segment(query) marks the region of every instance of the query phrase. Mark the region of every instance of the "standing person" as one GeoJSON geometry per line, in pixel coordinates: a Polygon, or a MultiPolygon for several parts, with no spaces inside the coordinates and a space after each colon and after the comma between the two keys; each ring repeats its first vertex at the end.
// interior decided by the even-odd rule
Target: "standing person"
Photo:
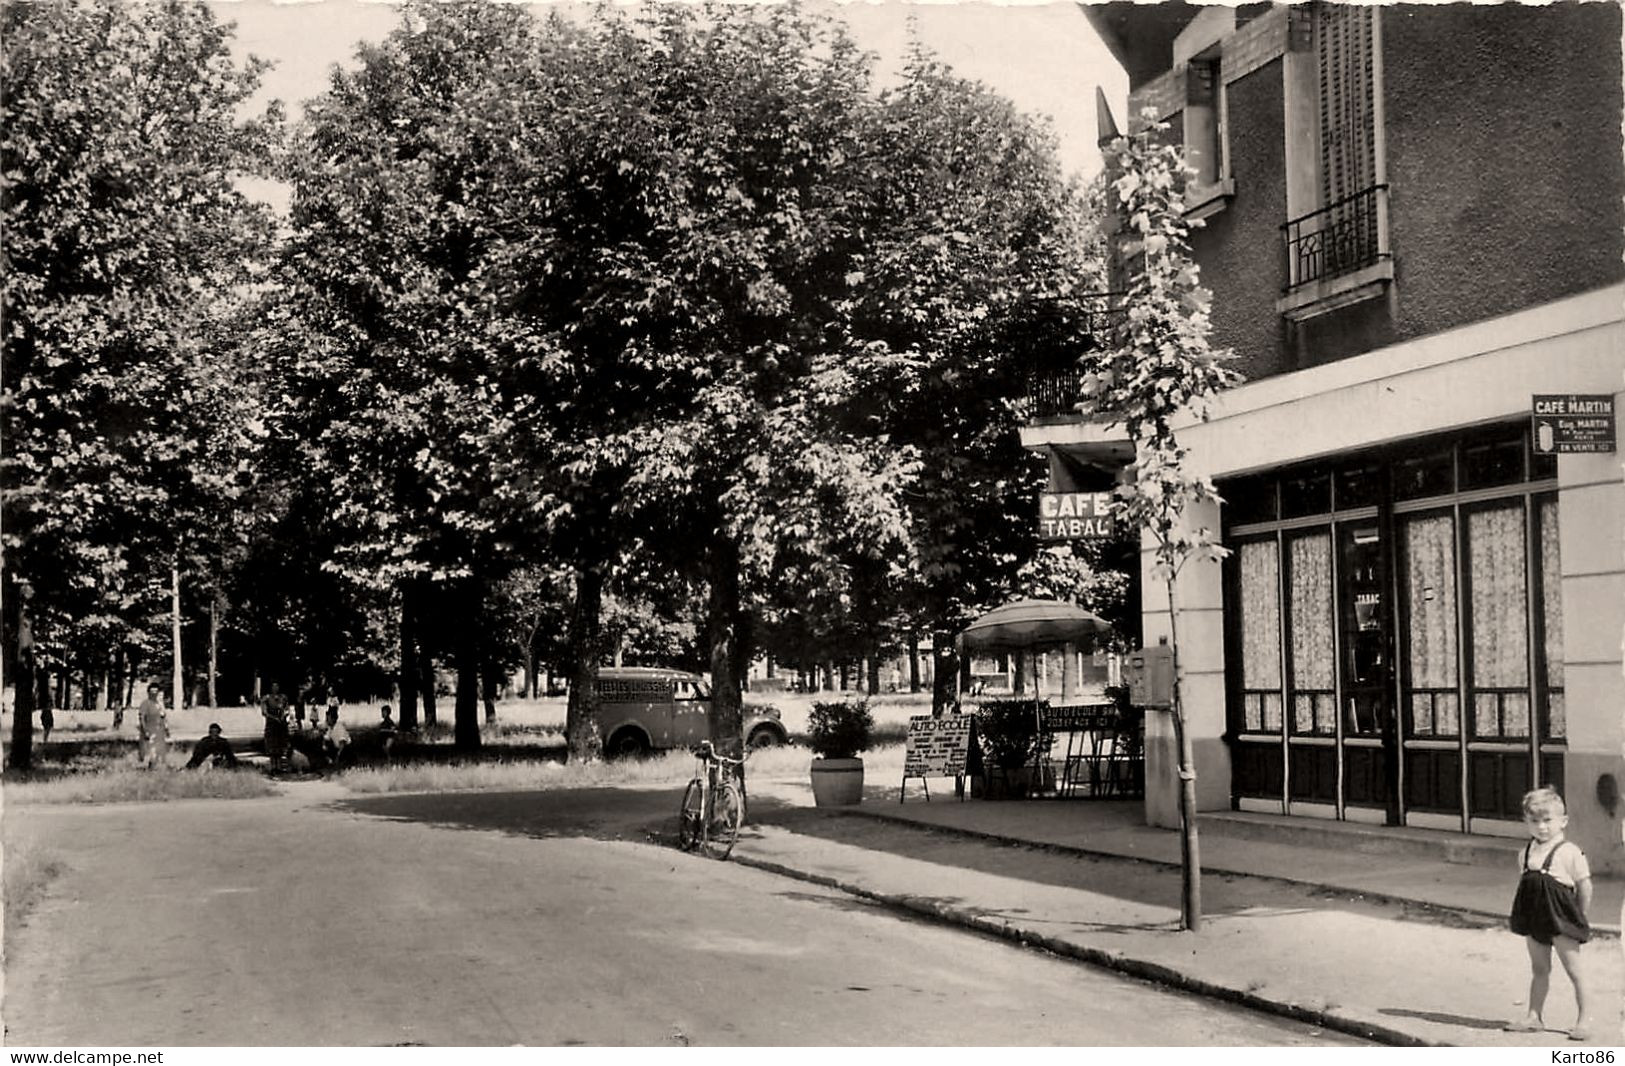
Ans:
{"type": "Polygon", "coordinates": [[[289,728],[287,719],[288,701],[276,682],[272,682],[268,693],[264,696],[261,709],[264,720],[264,745],[273,770],[284,769],[288,760],[289,728]]]}
{"type": "Polygon", "coordinates": [[[149,769],[164,762],[167,753],[167,720],[162,700],[162,689],[158,683],[150,683],[147,690],[147,697],[138,708],[139,749],[141,763],[149,769]]]}
{"type": "Polygon", "coordinates": [[[1584,852],[1564,836],[1568,818],[1563,798],[1550,787],[1528,792],[1523,799],[1524,820],[1532,838],[1520,856],[1520,879],[1510,918],[1511,931],[1524,935],[1532,969],[1526,1016],[1507,1024],[1509,1031],[1532,1032],[1544,1030],[1543,1012],[1549,988],[1554,948],[1576,992],[1577,1020],[1569,1035],[1572,1041],[1591,1040],[1591,1025],[1581,947],[1591,936],[1587,915],[1592,896],[1591,872],[1584,852]]]}
{"type": "Polygon", "coordinates": [[[390,758],[398,737],[398,731],[396,723],[393,718],[391,705],[385,703],[382,707],[379,734],[382,744],[382,750],[386,759],[390,758]]]}

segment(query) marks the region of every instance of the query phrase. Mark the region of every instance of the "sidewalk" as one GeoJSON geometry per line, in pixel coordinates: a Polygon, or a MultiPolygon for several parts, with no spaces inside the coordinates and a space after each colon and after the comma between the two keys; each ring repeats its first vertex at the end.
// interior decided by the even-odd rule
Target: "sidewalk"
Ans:
{"type": "Polygon", "coordinates": [[[1500,1025],[1524,1010],[1530,968],[1523,941],[1505,930],[1504,915],[1516,881],[1512,852],[1503,867],[1359,852],[1330,834],[1326,846],[1243,839],[1212,825],[1201,836],[1205,925],[1199,935],[1179,931],[1179,834],[1140,825],[1138,802],[937,800],[897,804],[895,789],[870,789],[863,805],[832,811],[761,797],[733,855],[739,862],[834,886],[902,910],[1032,945],[1142,977],[1394,1044],[1585,1047],[1621,1044],[1625,970],[1618,933],[1622,884],[1601,880],[1593,910],[1601,934],[1585,951],[1596,1025],[1586,1045],[1568,1040],[1575,1010],[1572,989],[1560,970],[1553,977],[1543,1034],[1507,1034],[1500,1025]]]}

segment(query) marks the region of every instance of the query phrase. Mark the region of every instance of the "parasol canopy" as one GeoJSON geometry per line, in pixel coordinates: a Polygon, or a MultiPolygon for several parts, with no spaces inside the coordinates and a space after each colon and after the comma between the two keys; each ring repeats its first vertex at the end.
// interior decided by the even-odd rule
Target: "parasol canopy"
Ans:
{"type": "Polygon", "coordinates": [[[995,608],[972,621],[959,636],[957,642],[961,650],[980,652],[1029,649],[1039,645],[1071,643],[1111,633],[1113,628],[1105,620],[1075,604],[1050,599],[1022,599],[995,608]]]}

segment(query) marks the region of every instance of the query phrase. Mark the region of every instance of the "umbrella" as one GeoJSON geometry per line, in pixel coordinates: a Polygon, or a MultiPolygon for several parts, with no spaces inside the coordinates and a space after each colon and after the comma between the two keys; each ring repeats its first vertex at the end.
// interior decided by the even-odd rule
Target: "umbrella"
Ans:
{"type": "Polygon", "coordinates": [[[1069,643],[1110,633],[1112,628],[1109,623],[1077,605],[1056,600],[1021,599],[991,610],[971,622],[958,637],[960,649],[971,651],[1020,650],[1048,644],[1069,643]]]}
{"type": "MultiPolygon", "coordinates": [[[[1069,643],[1110,633],[1113,627],[1096,615],[1072,603],[1043,599],[1022,599],[998,607],[973,620],[959,635],[956,642],[961,652],[1025,650],[1048,644],[1069,643]]],[[[1035,675],[1034,698],[1035,725],[1043,731],[1035,675]]]]}

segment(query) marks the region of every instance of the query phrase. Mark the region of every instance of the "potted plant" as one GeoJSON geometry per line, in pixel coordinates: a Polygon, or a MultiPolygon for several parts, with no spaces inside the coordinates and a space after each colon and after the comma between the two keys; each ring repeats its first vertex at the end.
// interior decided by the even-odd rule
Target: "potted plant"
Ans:
{"type": "Polygon", "coordinates": [[[816,756],[811,765],[811,778],[816,806],[848,806],[861,802],[864,764],[858,754],[869,747],[874,720],[865,699],[859,698],[840,701],[814,702],[808,721],[809,745],[816,756]]]}
{"type": "Polygon", "coordinates": [[[1040,752],[1048,749],[1051,738],[1049,734],[1040,732],[1037,719],[1038,709],[1031,699],[984,700],[977,710],[977,732],[982,744],[987,769],[985,795],[989,798],[1021,798],[1035,785],[1030,768],[1040,752]]]}

